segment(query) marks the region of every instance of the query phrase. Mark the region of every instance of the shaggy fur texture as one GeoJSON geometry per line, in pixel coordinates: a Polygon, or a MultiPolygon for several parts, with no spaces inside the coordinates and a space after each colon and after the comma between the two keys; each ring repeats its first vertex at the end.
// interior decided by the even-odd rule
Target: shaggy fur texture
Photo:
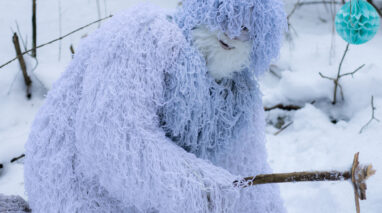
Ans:
{"type": "MultiPolygon", "coordinates": [[[[271,171],[266,161],[264,130],[264,117],[259,89],[252,69],[244,69],[217,81],[209,74],[203,55],[194,44],[185,17],[175,16],[175,22],[162,12],[148,6],[141,6],[116,16],[82,42],[73,61],[49,93],[34,122],[26,147],[25,172],[25,185],[31,207],[34,212],[189,212],[243,212],[280,213],[284,211],[276,185],[266,185],[237,190],[231,183],[242,176],[248,176],[271,171]]],[[[257,6],[273,10],[267,3],[260,2],[257,6]]],[[[266,30],[279,25],[274,23],[262,27],[266,30]]],[[[199,4],[210,5],[205,2],[199,4]]]]}
{"type": "Polygon", "coordinates": [[[31,212],[31,210],[29,208],[28,204],[24,199],[19,196],[8,196],[1,194],[0,195],[0,212],[3,213],[24,213],[31,212]]]}
{"type": "Polygon", "coordinates": [[[190,32],[197,26],[207,26],[210,31],[217,32],[224,32],[228,37],[233,38],[240,36],[244,27],[248,29],[249,37],[252,42],[251,57],[251,72],[258,76],[267,70],[272,59],[278,57],[282,36],[287,27],[286,17],[282,1],[278,0],[183,0],[182,5],[176,16],[177,23],[183,30],[186,37],[190,38],[190,32]]]}

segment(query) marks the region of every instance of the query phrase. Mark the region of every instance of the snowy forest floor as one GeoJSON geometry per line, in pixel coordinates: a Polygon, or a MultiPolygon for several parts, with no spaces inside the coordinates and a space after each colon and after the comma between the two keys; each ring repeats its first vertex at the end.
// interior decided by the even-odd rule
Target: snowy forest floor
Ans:
{"type": "MultiPolygon", "coordinates": [[[[335,10],[329,5],[315,4],[300,6],[290,18],[291,28],[282,48],[280,59],[274,63],[270,72],[260,79],[264,98],[264,106],[269,107],[279,104],[301,106],[301,109],[289,111],[278,109],[267,111],[267,145],[270,164],[275,172],[290,172],[310,170],[346,170],[350,168],[354,153],[360,152],[360,163],[372,163],[378,172],[368,182],[367,200],[361,202],[361,212],[376,213],[382,210],[382,122],[373,121],[360,133],[361,129],[371,117],[371,97],[374,95],[375,117],[382,120],[382,34],[381,29],[372,41],[360,46],[351,45],[342,66],[342,73],[351,72],[364,63],[366,65],[353,76],[347,76],[341,79],[343,89],[344,101],[339,94],[337,105],[331,105],[334,83],[319,76],[319,72],[331,77],[336,75],[346,44],[333,30],[332,12],[340,9],[338,4],[335,10]],[[280,127],[284,127],[291,124],[276,135],[280,127]]],[[[5,166],[0,171],[0,194],[17,194],[27,198],[24,192],[23,179],[23,165],[22,160],[10,163],[11,159],[22,154],[31,122],[44,99],[44,95],[71,60],[70,45],[75,49],[81,37],[95,29],[97,24],[63,40],[37,50],[38,65],[33,74],[34,80],[31,100],[25,99],[25,89],[18,62],[14,62],[0,70],[0,163],[5,166]]],[[[138,0],[93,1],[87,0],[38,1],[37,18],[37,35],[39,44],[49,41],[86,24],[135,4],[138,0]],[[98,11],[97,1],[101,7],[98,11]]],[[[349,182],[300,183],[280,184],[282,196],[289,213],[322,212],[329,213],[333,212],[342,213],[354,212],[353,188],[349,182]]],[[[18,32],[27,46],[31,47],[31,1],[23,0],[2,0],[0,4],[0,64],[14,57],[14,48],[11,40],[13,32],[18,32]]],[[[153,0],[154,3],[167,8],[174,8],[178,0],[153,0]]],[[[286,5],[287,14],[294,9],[294,0],[287,0],[286,5]]],[[[36,61],[26,56],[27,65],[30,70],[36,65],[36,61]]]]}

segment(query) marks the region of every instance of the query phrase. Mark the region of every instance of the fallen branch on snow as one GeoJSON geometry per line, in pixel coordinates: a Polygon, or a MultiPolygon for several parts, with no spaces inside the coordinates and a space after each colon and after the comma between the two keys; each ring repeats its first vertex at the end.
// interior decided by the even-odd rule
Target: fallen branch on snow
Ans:
{"type": "Polygon", "coordinates": [[[355,197],[356,212],[360,213],[359,200],[366,200],[366,180],[370,177],[374,175],[376,171],[372,167],[372,165],[359,165],[358,159],[359,155],[359,152],[355,154],[352,166],[350,171],[346,171],[342,172],[338,171],[324,171],[302,172],[287,173],[271,174],[264,174],[258,175],[254,177],[246,177],[241,180],[237,180],[233,182],[234,186],[244,188],[250,186],[261,184],[277,183],[317,181],[339,181],[350,180],[353,186],[355,197]]]}
{"type": "Polygon", "coordinates": [[[266,111],[270,111],[276,109],[280,109],[288,111],[297,110],[301,109],[303,107],[296,105],[290,105],[278,104],[276,105],[275,105],[271,107],[264,107],[265,112],[266,111]]]}

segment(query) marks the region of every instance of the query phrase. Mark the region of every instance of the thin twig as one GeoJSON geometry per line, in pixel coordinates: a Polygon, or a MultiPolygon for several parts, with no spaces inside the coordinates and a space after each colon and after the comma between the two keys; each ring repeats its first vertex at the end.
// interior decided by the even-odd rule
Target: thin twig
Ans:
{"type": "Polygon", "coordinates": [[[293,124],[293,121],[292,121],[286,125],[280,129],[280,130],[273,134],[276,136],[286,129],[293,124]]]}
{"type": "Polygon", "coordinates": [[[327,79],[332,81],[334,85],[333,98],[332,103],[334,106],[337,102],[337,98],[338,88],[340,89],[341,99],[344,100],[344,96],[343,89],[342,85],[340,83],[340,79],[343,77],[351,75],[353,78],[353,75],[363,68],[366,65],[364,64],[362,65],[353,71],[348,73],[341,74],[341,71],[343,63],[349,49],[349,45],[351,45],[348,43],[343,54],[340,62],[339,65],[336,77],[331,77],[324,75],[320,72],[319,73],[319,74],[322,78],[327,79]]]}
{"type": "MultiPolygon", "coordinates": [[[[65,35],[48,42],[40,45],[35,48],[37,49],[55,42],[60,40],[68,36],[81,30],[94,24],[112,17],[114,15],[110,15],[106,17],[90,23],[77,29],[72,31],[72,32],[65,34],[65,35]]],[[[16,57],[1,65],[0,68],[2,68],[7,65],[16,60],[18,58],[16,57]]],[[[23,55],[32,51],[32,49],[25,51],[20,55],[23,55]]]]}
{"type": "Polygon", "coordinates": [[[297,9],[298,7],[302,6],[300,2],[300,0],[298,0],[295,4],[293,8],[289,14],[288,14],[287,18],[288,22],[290,18],[294,13],[297,9]]]}
{"type": "Polygon", "coordinates": [[[10,163],[12,163],[19,160],[20,159],[25,157],[25,154],[23,154],[10,160],[10,163]]]}
{"type": "Polygon", "coordinates": [[[340,78],[345,76],[350,75],[353,77],[353,75],[365,66],[365,64],[362,65],[352,72],[347,73],[343,74],[340,75],[340,78]]]}
{"type": "Polygon", "coordinates": [[[16,20],[15,22],[18,35],[20,35],[20,37],[19,37],[21,40],[24,50],[24,51],[27,50],[27,46],[26,41],[25,43],[23,37],[19,28],[18,22],[16,20]]]}
{"type": "Polygon", "coordinates": [[[323,75],[320,71],[319,74],[322,78],[326,78],[326,79],[334,81],[335,79],[334,78],[323,75]]]}
{"type": "Polygon", "coordinates": [[[340,75],[341,71],[342,65],[346,55],[349,49],[349,47],[350,43],[347,43],[346,47],[341,60],[338,68],[337,77],[335,81],[334,79],[335,88],[334,86],[333,102],[331,103],[336,104],[337,92],[339,81],[341,74],[340,75]]]}
{"type": "Polygon", "coordinates": [[[359,134],[361,134],[366,127],[374,120],[378,122],[381,121],[375,117],[375,113],[376,107],[374,105],[374,98],[372,95],[371,100],[371,107],[372,111],[370,120],[360,129],[359,134]]]}

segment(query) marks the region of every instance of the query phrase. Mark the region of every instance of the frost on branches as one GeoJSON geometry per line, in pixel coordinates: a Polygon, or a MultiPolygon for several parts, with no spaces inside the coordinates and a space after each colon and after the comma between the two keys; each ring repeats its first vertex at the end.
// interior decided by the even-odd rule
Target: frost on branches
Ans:
{"type": "Polygon", "coordinates": [[[240,212],[280,213],[285,211],[276,185],[266,185],[243,189],[235,188],[232,183],[240,177],[271,172],[266,160],[264,118],[260,92],[255,77],[267,69],[271,59],[277,56],[283,31],[285,27],[285,15],[279,0],[231,0],[223,1],[209,0],[202,3],[196,0],[183,1],[183,6],[172,16],[145,4],[114,17],[96,32],[83,40],[71,64],[53,87],[35,120],[26,146],[25,175],[25,185],[31,209],[36,212],[240,212]],[[208,69],[208,57],[191,34],[202,26],[216,35],[216,41],[222,51],[230,51],[234,40],[249,42],[252,48],[249,56],[250,66],[214,79],[208,69]]]}

